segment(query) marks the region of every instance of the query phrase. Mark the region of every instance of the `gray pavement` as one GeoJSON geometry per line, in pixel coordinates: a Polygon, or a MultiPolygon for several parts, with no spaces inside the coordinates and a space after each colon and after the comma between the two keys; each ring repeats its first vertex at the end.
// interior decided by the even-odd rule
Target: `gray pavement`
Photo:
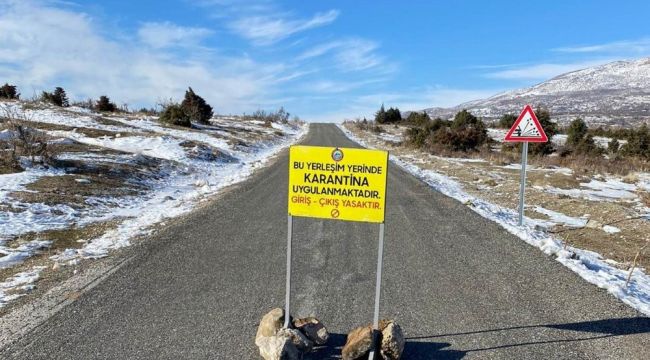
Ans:
{"type": "MultiPolygon", "coordinates": [[[[408,336],[404,359],[459,359],[463,358],[538,359],[649,359],[650,346],[650,319],[621,303],[604,291],[589,284],[555,261],[459,203],[436,192],[395,166],[389,170],[382,317],[396,319],[408,336]]],[[[254,341],[258,321],[268,309],[283,306],[285,274],[287,151],[271,166],[229,191],[216,201],[161,231],[136,250],[134,259],[27,335],[1,351],[2,359],[259,359],[254,341]]],[[[293,316],[315,315],[321,319],[333,334],[329,345],[310,355],[309,359],[338,358],[348,330],[372,321],[378,225],[301,218],[295,219],[293,316]]],[[[304,144],[332,146],[355,146],[334,125],[314,124],[304,144]]]]}

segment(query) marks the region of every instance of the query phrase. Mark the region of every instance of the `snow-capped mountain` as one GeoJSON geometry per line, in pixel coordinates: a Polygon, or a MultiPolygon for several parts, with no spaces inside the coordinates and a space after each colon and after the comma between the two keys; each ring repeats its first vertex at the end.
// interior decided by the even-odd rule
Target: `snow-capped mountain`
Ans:
{"type": "Polygon", "coordinates": [[[471,101],[452,108],[430,108],[424,110],[432,117],[449,118],[459,110],[466,109],[487,120],[498,118],[507,113],[518,114],[526,103],[535,107],[543,106],[549,109],[553,118],[559,122],[566,122],[580,116],[592,124],[627,124],[650,120],[650,58],[628,61],[618,61],[561,75],[531,87],[498,94],[486,99],[471,101]]]}

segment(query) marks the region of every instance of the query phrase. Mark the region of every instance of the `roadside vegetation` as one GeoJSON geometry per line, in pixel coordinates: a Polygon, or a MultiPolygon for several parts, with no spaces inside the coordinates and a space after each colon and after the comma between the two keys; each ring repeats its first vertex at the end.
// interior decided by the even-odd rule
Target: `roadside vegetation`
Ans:
{"type": "MultiPolygon", "coordinates": [[[[544,144],[529,144],[529,163],[526,216],[541,221],[538,226],[556,234],[568,245],[595,251],[616,261],[616,265],[626,270],[636,266],[650,267],[650,259],[644,253],[648,247],[647,234],[650,228],[650,130],[647,125],[627,129],[598,127],[593,130],[583,119],[577,118],[565,126],[558,126],[546,109],[539,107],[535,113],[551,141],[544,144]]],[[[372,122],[363,118],[344,125],[371,146],[387,149],[403,159],[413,159],[418,167],[434,171],[457,181],[471,194],[509,209],[516,209],[519,180],[519,163],[521,159],[521,145],[502,142],[506,132],[518,118],[513,114],[505,114],[495,122],[487,123],[465,110],[460,111],[451,119],[432,119],[424,112],[411,112],[400,120],[385,122],[387,111],[383,105],[372,122]]]]}

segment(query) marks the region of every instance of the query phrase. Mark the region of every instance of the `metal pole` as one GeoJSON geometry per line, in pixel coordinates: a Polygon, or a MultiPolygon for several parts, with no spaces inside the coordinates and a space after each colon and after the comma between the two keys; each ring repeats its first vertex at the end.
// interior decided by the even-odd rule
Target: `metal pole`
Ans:
{"type": "Polygon", "coordinates": [[[384,234],[384,229],[385,223],[380,223],[379,234],[378,257],[376,275],[376,287],[374,308],[373,323],[373,331],[372,335],[373,341],[373,345],[369,354],[369,359],[373,360],[375,352],[377,336],[375,336],[375,331],[377,331],[379,326],[379,310],[381,289],[382,275],[383,256],[384,234]]]}
{"type": "Polygon", "coordinates": [[[521,184],[520,182],[519,205],[519,217],[518,221],[519,227],[523,225],[524,208],[526,177],[526,170],[528,150],[528,142],[524,142],[522,148],[522,154],[521,173],[520,178],[521,184]]]}
{"type": "Polygon", "coordinates": [[[285,311],[284,328],[289,328],[290,312],[291,286],[291,261],[292,239],[292,215],[288,214],[287,240],[287,255],[286,278],[285,306],[285,311]]]}

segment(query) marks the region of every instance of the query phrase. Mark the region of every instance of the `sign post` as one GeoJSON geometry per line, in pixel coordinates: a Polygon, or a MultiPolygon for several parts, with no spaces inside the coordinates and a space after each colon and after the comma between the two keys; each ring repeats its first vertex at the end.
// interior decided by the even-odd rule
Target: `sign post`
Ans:
{"type": "Polygon", "coordinates": [[[548,138],[530,105],[526,105],[522,112],[506,135],[504,141],[509,142],[523,142],[522,149],[522,158],[520,178],[519,205],[519,210],[518,225],[522,227],[523,223],[525,200],[526,170],[528,153],[528,142],[547,142],[548,138]]]}
{"type": "MultiPolygon", "coordinates": [[[[386,189],[388,165],[388,151],[331,147],[303,146],[292,146],[290,150],[289,165],[288,218],[287,270],[285,308],[285,327],[289,326],[291,279],[291,259],[292,225],[293,216],[375,223],[379,223],[379,236],[375,299],[373,317],[373,328],[378,331],[380,298],[382,275],[386,189]]],[[[374,351],[370,351],[371,359],[374,355],[374,351]]]]}

